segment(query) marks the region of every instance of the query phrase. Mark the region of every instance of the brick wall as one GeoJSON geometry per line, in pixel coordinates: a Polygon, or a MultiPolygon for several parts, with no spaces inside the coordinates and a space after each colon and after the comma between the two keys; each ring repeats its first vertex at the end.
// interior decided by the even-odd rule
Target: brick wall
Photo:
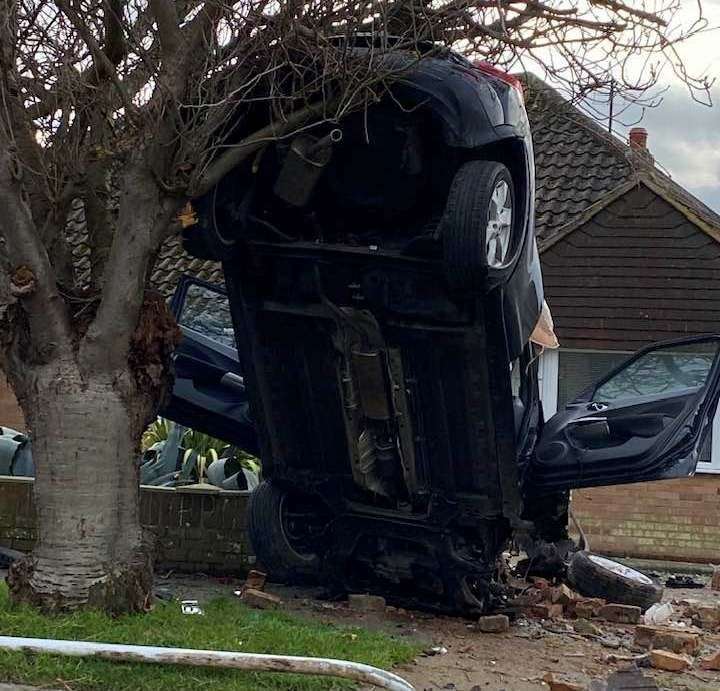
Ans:
{"type": "Polygon", "coordinates": [[[720,477],[712,475],[698,475],[692,478],[579,490],[572,491],[572,510],[589,539],[592,550],[612,555],[720,564],[720,477]]]}
{"type": "Polygon", "coordinates": [[[12,390],[9,385],[5,376],[0,371],[0,426],[7,426],[19,431],[25,431],[25,421],[21,410],[12,390]]]}
{"type": "MultiPolygon", "coordinates": [[[[178,571],[231,574],[245,572],[254,560],[246,534],[245,519],[249,493],[233,491],[203,492],[178,490],[170,488],[142,487],[141,492],[141,522],[146,529],[155,536],[156,565],[160,570],[171,569],[178,571]]],[[[36,537],[36,520],[34,507],[32,479],[2,477],[0,481],[0,545],[24,551],[31,549],[36,537]]]]}
{"type": "MultiPolygon", "coordinates": [[[[720,564],[720,477],[699,474],[695,478],[573,491],[572,508],[595,551],[617,556],[627,556],[720,564]]],[[[158,568],[180,571],[214,573],[243,573],[254,560],[246,534],[245,521],[248,493],[227,491],[208,493],[144,487],[141,491],[141,522],[156,538],[156,561],[158,568]]],[[[35,541],[35,516],[32,493],[33,480],[19,478],[0,478],[0,545],[28,551],[35,541]]]]}

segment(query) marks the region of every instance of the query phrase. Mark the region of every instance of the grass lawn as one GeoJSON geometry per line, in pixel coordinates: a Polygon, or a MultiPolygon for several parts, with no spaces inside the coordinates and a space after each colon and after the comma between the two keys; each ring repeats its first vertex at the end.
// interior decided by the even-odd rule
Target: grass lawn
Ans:
{"type": "MultiPolygon", "coordinates": [[[[43,616],[31,608],[10,604],[6,584],[0,585],[0,635],[152,645],[330,657],[363,662],[387,669],[397,663],[410,660],[419,652],[418,648],[407,642],[379,633],[306,621],[284,613],[252,610],[234,599],[222,598],[202,604],[205,616],[182,615],[179,603],[158,603],[151,613],[113,619],[96,612],[84,612],[54,617],[43,616]]],[[[119,690],[180,691],[184,690],[243,691],[271,689],[310,691],[321,689],[352,689],[355,685],[341,680],[294,675],[260,674],[186,667],[116,663],[46,655],[34,656],[23,653],[0,651],[0,680],[39,684],[61,689],[114,691],[119,690]]]]}

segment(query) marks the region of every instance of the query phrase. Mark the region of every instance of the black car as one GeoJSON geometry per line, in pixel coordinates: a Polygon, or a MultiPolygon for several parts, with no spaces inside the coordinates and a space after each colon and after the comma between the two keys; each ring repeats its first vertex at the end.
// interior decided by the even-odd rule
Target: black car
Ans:
{"type": "Polygon", "coordinates": [[[719,335],[693,338],[643,349],[545,423],[538,396],[537,349],[529,340],[541,311],[543,291],[533,225],[534,171],[531,138],[520,86],[513,78],[486,65],[474,65],[450,53],[418,61],[379,103],[309,135],[268,145],[259,161],[234,171],[197,206],[199,223],[187,232],[187,246],[200,256],[222,259],[227,291],[186,279],[173,304],[187,338],[178,352],[176,389],[166,415],[259,453],[265,479],[251,497],[248,524],[255,553],[273,577],[290,582],[323,582],[340,590],[381,592],[394,600],[450,611],[482,611],[492,604],[497,557],[512,538],[549,544],[566,538],[569,489],[691,475],[720,394],[719,335]]]}

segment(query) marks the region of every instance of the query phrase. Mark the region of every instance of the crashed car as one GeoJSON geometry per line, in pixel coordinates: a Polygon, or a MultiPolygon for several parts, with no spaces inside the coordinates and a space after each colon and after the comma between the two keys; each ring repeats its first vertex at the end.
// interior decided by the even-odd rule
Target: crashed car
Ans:
{"type": "Polygon", "coordinates": [[[480,612],[494,605],[497,558],[512,538],[528,544],[551,544],[566,540],[569,489],[692,475],[720,393],[719,336],[696,337],[646,348],[609,373],[549,421],[543,419],[538,390],[537,351],[530,337],[541,313],[543,288],[534,232],[534,167],[531,138],[520,85],[514,78],[484,64],[474,65],[451,53],[418,60],[379,103],[307,134],[268,144],[261,157],[232,171],[215,190],[195,204],[199,222],[186,231],[186,246],[197,256],[222,260],[227,291],[187,279],[173,302],[186,338],[177,357],[177,387],[165,415],[256,451],[263,460],[263,480],[250,501],[248,526],[255,553],[272,577],[288,582],[322,582],[341,591],[379,592],[395,602],[447,611],[480,612]],[[222,301],[226,325],[210,334],[197,317],[212,298],[222,301]]]}

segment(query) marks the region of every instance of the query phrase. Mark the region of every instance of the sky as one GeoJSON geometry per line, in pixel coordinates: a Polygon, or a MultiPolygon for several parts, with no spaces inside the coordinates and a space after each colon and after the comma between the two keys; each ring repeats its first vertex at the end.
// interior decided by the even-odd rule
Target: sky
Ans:
{"type": "MultiPolygon", "coordinates": [[[[680,50],[690,71],[707,74],[717,80],[711,91],[713,107],[704,106],[693,101],[685,86],[667,69],[661,76],[661,85],[668,87],[661,104],[655,108],[646,109],[640,125],[648,129],[648,146],[658,164],[675,180],[716,211],[720,213],[720,0],[703,0],[703,11],[712,29],[690,39],[680,50]]],[[[682,0],[681,18],[691,22],[696,13],[697,4],[692,0],[682,0]]],[[[624,114],[623,119],[630,120],[641,115],[640,111],[624,114]]],[[[620,133],[627,130],[621,126],[620,133]]]]}

